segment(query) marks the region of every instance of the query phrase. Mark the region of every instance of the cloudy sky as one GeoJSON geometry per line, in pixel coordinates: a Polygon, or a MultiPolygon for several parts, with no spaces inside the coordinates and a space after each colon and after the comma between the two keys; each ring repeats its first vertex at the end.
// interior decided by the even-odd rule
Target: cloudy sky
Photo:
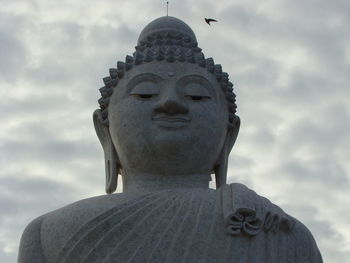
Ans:
{"type": "MultiPolygon", "coordinates": [[[[326,263],[345,262],[350,258],[350,87],[350,2],[346,0],[267,0],[263,1],[253,0],[172,0],[169,14],[184,20],[196,33],[199,44],[207,57],[212,57],[229,73],[237,94],[238,112],[242,122],[239,138],[230,157],[229,182],[241,182],[268,198],[302,221],[313,233],[326,263]],[[210,27],[204,23],[204,17],[214,17],[220,21],[210,27]]],[[[37,216],[83,198],[104,194],[104,179],[103,154],[93,128],[92,113],[98,106],[99,89],[103,84],[101,79],[108,74],[108,69],[116,65],[117,60],[123,60],[126,54],[132,54],[139,33],[148,22],[166,14],[166,1],[154,0],[123,1],[119,0],[82,1],[18,0],[0,0],[0,94],[1,98],[0,163],[0,261],[6,263],[15,262],[21,234],[28,223],[37,216]]]]}

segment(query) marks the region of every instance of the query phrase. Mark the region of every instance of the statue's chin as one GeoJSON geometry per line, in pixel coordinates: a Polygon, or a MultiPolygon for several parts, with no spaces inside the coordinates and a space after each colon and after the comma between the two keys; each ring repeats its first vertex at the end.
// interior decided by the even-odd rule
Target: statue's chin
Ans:
{"type": "Polygon", "coordinates": [[[120,131],[121,133],[115,133],[114,141],[116,146],[117,153],[124,169],[129,166],[131,170],[144,173],[151,173],[170,174],[174,175],[181,174],[207,174],[211,172],[223,146],[224,140],[222,134],[217,134],[212,129],[201,127],[201,129],[196,129],[187,126],[179,128],[169,128],[145,129],[141,132],[130,131],[128,135],[125,130],[120,131]]]}
{"type": "Polygon", "coordinates": [[[213,167],[219,153],[219,151],[214,149],[210,150],[198,144],[189,144],[188,142],[180,141],[163,140],[155,145],[142,145],[145,147],[140,147],[137,153],[133,152],[131,147],[127,148],[125,152],[120,157],[122,164],[125,168],[130,166],[130,170],[141,173],[150,174],[178,175],[195,174],[206,174],[210,173],[213,167]]]}

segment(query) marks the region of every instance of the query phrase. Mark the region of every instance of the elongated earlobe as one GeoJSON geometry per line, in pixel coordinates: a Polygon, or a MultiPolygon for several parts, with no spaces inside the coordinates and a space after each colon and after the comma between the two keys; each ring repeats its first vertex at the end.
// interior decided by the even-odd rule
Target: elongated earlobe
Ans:
{"type": "Polygon", "coordinates": [[[229,154],[227,151],[227,147],[226,142],[225,144],[220,155],[219,160],[214,168],[215,175],[216,187],[217,189],[226,184],[227,179],[227,175],[228,159],[229,154]]]}
{"type": "Polygon", "coordinates": [[[106,186],[106,192],[109,194],[113,193],[116,190],[117,186],[118,174],[121,168],[119,162],[118,158],[117,153],[111,139],[108,127],[102,124],[102,119],[101,110],[97,109],[93,114],[93,119],[96,132],[104,151],[105,164],[106,186]]]}
{"type": "Polygon", "coordinates": [[[214,165],[214,170],[216,183],[216,187],[217,189],[226,184],[227,180],[227,175],[228,163],[229,155],[235,142],[237,138],[240,126],[240,118],[236,115],[233,124],[234,124],[233,128],[229,129],[228,130],[224,144],[223,148],[217,161],[215,167],[214,165]]]}
{"type": "Polygon", "coordinates": [[[105,150],[104,148],[105,165],[106,185],[106,193],[110,194],[112,193],[116,190],[117,186],[118,175],[119,169],[118,164],[116,150],[112,143],[110,147],[109,145],[105,150]]]}

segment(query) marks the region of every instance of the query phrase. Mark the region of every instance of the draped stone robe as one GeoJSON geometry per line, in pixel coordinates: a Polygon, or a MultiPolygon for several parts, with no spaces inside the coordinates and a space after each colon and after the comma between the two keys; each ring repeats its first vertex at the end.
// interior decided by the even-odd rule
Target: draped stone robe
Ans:
{"type": "Polygon", "coordinates": [[[322,263],[321,256],[314,240],[307,228],[295,219],[283,212],[279,207],[240,184],[223,185],[219,190],[190,188],[165,190],[142,194],[118,194],[96,197],[80,201],[40,217],[33,221],[26,229],[21,239],[19,263],[102,263],[123,262],[127,263],[144,262],[192,262],[223,263],[227,262],[256,263],[322,263]]]}

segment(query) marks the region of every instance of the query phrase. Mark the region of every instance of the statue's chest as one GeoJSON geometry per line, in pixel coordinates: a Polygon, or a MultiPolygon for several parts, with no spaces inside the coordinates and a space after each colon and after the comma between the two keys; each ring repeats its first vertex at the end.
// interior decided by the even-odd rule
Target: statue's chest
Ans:
{"type": "Polygon", "coordinates": [[[59,254],[58,263],[68,263],[77,262],[81,263],[122,262],[136,263],[143,262],[232,262],[280,262],[271,260],[278,255],[278,251],[270,250],[269,246],[274,247],[284,240],[276,238],[270,235],[262,234],[255,237],[237,236],[228,235],[222,215],[222,201],[218,191],[182,190],[148,195],[115,207],[90,220],[74,233],[59,254]],[[263,260],[268,256],[270,261],[263,260]]]}
{"type": "Polygon", "coordinates": [[[217,224],[222,225],[220,214],[220,202],[215,191],[192,191],[180,190],[145,196],[115,207],[92,219],[79,228],[61,251],[58,262],[169,262],[185,260],[190,259],[192,255],[203,255],[212,238],[218,235],[217,224]]]}

